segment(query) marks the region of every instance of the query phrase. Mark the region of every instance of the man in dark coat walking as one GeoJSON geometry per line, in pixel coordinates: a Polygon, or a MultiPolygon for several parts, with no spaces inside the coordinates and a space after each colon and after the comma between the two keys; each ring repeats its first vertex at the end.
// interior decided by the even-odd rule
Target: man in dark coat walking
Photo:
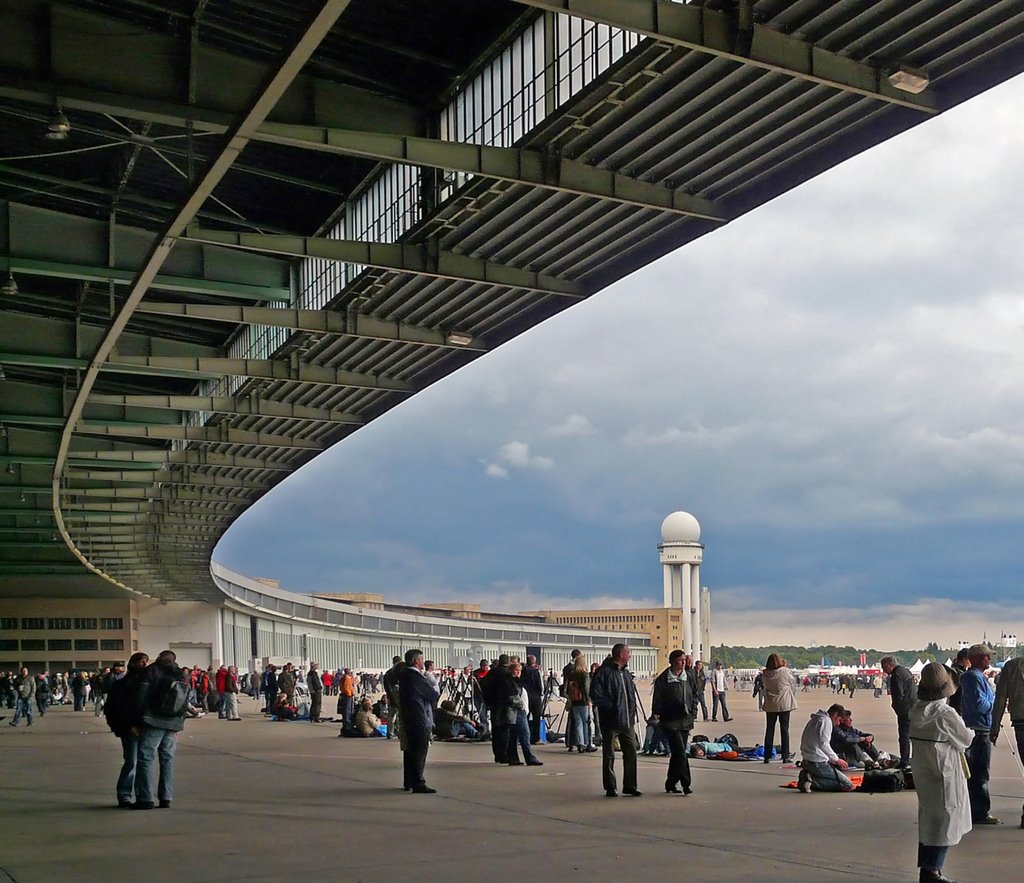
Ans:
{"type": "Polygon", "coordinates": [[[424,656],[421,649],[409,649],[405,655],[406,668],[399,675],[398,694],[402,724],[400,734],[403,753],[404,789],[415,793],[436,793],[436,789],[427,786],[424,777],[424,771],[434,720],[434,711],[437,694],[424,676],[424,656]]]}
{"type": "Polygon", "coordinates": [[[651,713],[659,718],[659,723],[668,740],[671,753],[665,786],[666,793],[679,793],[678,785],[682,785],[682,793],[691,794],[691,776],[688,760],[687,742],[694,722],[694,702],[691,676],[685,668],[686,657],[683,651],[678,649],[671,652],[669,658],[670,666],[655,679],[651,713]]]}
{"type": "Polygon", "coordinates": [[[618,793],[614,767],[614,741],[617,736],[623,757],[624,794],[638,797],[643,795],[637,788],[637,748],[634,727],[637,718],[636,701],[636,691],[632,674],[626,667],[630,657],[630,649],[627,644],[617,643],[612,647],[612,655],[606,659],[592,678],[590,694],[593,705],[597,710],[603,741],[603,782],[607,797],[616,797],[618,793]]]}

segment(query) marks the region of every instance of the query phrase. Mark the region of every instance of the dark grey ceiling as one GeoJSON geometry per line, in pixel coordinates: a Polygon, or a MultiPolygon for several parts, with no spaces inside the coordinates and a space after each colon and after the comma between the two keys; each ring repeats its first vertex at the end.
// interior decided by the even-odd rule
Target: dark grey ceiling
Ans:
{"type": "Polygon", "coordinates": [[[84,0],[73,2],[6,1],[0,12],[0,279],[11,269],[18,291],[1,296],[0,343],[0,590],[10,594],[19,577],[77,577],[88,568],[124,587],[163,598],[216,598],[207,565],[214,543],[241,512],[298,467],[404,399],[557,312],[850,157],[1020,72],[1024,65],[1024,2],[772,0],[681,4],[648,0],[438,0],[426,4],[386,0],[84,0]],[[438,110],[525,26],[570,7],[577,16],[630,27],[645,35],[639,44],[509,148],[483,152],[438,140],[438,110]],[[324,243],[322,237],[391,158],[425,169],[419,195],[422,219],[401,235],[403,246],[324,243]],[[315,311],[285,311],[296,289],[303,252],[365,267],[315,311]],[[266,360],[227,362],[240,335],[265,323],[284,328],[266,360]],[[926,70],[931,83],[920,96],[894,90],[885,77],[898,65],[926,70]],[[71,126],[65,141],[45,137],[60,111],[71,126]],[[450,192],[437,168],[468,173],[450,192]],[[228,378],[212,394],[199,381],[228,378]],[[452,342],[451,331],[467,334],[469,346],[452,342]]]}

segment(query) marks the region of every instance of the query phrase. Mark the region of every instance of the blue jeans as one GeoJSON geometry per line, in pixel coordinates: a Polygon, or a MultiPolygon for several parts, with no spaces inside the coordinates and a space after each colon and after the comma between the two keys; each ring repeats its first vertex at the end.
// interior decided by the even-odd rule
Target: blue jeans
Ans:
{"type": "Polygon", "coordinates": [[[16,725],[23,715],[27,717],[28,725],[33,722],[32,704],[30,699],[18,697],[16,701],[16,711],[11,725],[16,725]]]}
{"type": "Polygon", "coordinates": [[[144,725],[138,742],[135,787],[137,803],[153,803],[152,778],[152,770],[155,759],[159,758],[159,777],[157,794],[160,801],[170,801],[173,796],[173,774],[177,732],[148,725],[144,725]]]}
{"type": "Polygon", "coordinates": [[[930,846],[919,843],[918,854],[918,867],[941,871],[949,848],[948,846],[930,846]]]}
{"type": "Polygon", "coordinates": [[[116,786],[116,795],[119,803],[130,802],[133,796],[136,777],[136,769],[139,738],[133,734],[121,737],[123,757],[123,763],[116,786]]]}
{"type": "Polygon", "coordinates": [[[801,775],[806,774],[810,781],[812,790],[819,791],[848,792],[853,790],[853,784],[843,772],[826,762],[817,763],[806,761],[801,761],[801,775]]]}
{"type": "Polygon", "coordinates": [[[528,717],[526,710],[518,710],[516,723],[509,726],[508,751],[508,762],[514,762],[518,761],[517,743],[522,748],[523,758],[525,762],[533,762],[537,759],[533,753],[530,744],[530,733],[528,717]]]}
{"type": "Polygon", "coordinates": [[[723,720],[730,717],[726,702],[726,691],[712,693],[713,704],[712,715],[712,719],[717,719],[719,706],[721,706],[723,720]]]}
{"type": "Polygon", "coordinates": [[[572,706],[573,740],[572,746],[582,750],[589,747],[592,741],[592,721],[590,711],[590,707],[585,705],[572,706]]]}

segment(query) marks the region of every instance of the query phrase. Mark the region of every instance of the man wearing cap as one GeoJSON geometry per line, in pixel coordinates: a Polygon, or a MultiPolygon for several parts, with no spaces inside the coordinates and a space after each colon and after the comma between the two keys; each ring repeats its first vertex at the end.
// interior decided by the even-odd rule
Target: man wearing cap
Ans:
{"type": "Polygon", "coordinates": [[[897,663],[895,657],[887,656],[881,659],[880,663],[883,671],[889,677],[889,689],[891,697],[891,705],[897,719],[899,750],[900,754],[899,765],[902,770],[910,767],[911,753],[909,716],[916,700],[916,685],[913,675],[908,668],[897,663]]]}
{"type": "Polygon", "coordinates": [[[968,656],[971,667],[960,677],[961,714],[965,723],[974,731],[974,738],[967,752],[970,775],[968,782],[972,821],[976,825],[994,825],[999,823],[998,819],[990,814],[989,780],[992,745],[990,737],[992,728],[992,713],[995,702],[994,690],[984,673],[991,665],[992,650],[986,644],[977,644],[969,647],[968,656]]]}
{"type": "MultiPolygon", "coordinates": [[[[1015,738],[1019,758],[1024,758],[1024,657],[1017,657],[1006,662],[1002,669],[996,685],[990,740],[992,745],[996,744],[1004,714],[1008,708],[1014,732],[1011,738],[1015,738]]],[[[1024,828],[1024,806],[1022,808],[1021,828],[1024,828]]]]}

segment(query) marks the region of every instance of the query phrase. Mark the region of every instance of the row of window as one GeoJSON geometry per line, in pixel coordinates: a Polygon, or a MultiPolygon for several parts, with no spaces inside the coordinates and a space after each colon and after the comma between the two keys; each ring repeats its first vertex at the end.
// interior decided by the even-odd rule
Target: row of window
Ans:
{"type": "Polygon", "coordinates": [[[618,627],[626,627],[624,623],[638,623],[653,622],[655,618],[653,614],[639,614],[635,615],[611,616],[592,615],[588,616],[564,616],[556,617],[556,622],[560,624],[591,624],[595,623],[612,624],[618,627]]]}
{"type": "Polygon", "coordinates": [[[124,639],[77,639],[73,641],[69,639],[22,639],[19,643],[18,639],[0,639],[0,651],[18,651],[20,642],[20,651],[59,651],[66,650],[93,651],[97,650],[124,651],[124,639]]]}
{"type": "Polygon", "coordinates": [[[0,630],[77,630],[124,630],[124,622],[123,618],[82,618],[60,617],[56,618],[26,617],[19,619],[15,617],[0,618],[0,630]]]}

